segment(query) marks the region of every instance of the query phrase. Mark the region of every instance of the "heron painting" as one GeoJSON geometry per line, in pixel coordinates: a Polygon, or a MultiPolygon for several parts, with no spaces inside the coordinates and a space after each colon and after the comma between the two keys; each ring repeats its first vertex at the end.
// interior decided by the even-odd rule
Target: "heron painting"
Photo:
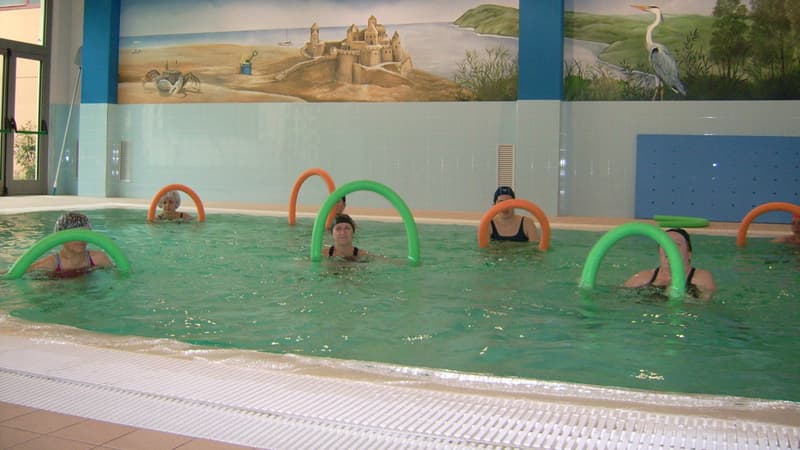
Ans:
{"type": "Polygon", "coordinates": [[[651,13],[655,15],[655,20],[647,27],[645,39],[649,57],[650,64],[658,80],[658,85],[653,96],[653,101],[658,95],[662,101],[664,85],[668,86],[672,91],[683,96],[686,96],[686,90],[679,77],[679,70],[676,62],[665,45],[653,41],[652,35],[654,29],[662,23],[663,19],[661,9],[657,6],[630,5],[636,8],[651,13]]]}

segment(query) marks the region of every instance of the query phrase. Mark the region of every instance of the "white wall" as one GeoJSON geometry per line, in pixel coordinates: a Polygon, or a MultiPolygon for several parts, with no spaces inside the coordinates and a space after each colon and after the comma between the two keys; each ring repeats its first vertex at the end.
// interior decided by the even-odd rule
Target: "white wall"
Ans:
{"type": "Polygon", "coordinates": [[[49,150],[48,167],[48,186],[52,186],[57,171],[59,171],[59,181],[57,185],[57,194],[77,194],[78,125],[80,121],[80,100],[79,65],[75,64],[76,54],[82,43],[83,35],[83,0],[71,0],[69,1],[53,1],[53,13],[50,89],[50,124],[48,146],[49,150]],[[70,117],[69,110],[75,92],[76,104],[70,117]],[[70,119],[69,130],[66,129],[68,115],[70,119]],[[64,155],[61,155],[62,144],[64,148],[64,155]],[[57,169],[61,160],[61,169],[57,169]],[[67,139],[63,139],[66,131],[67,139]]]}
{"type": "Polygon", "coordinates": [[[688,102],[566,102],[562,104],[562,146],[567,161],[565,177],[562,181],[564,192],[559,205],[559,215],[570,215],[630,218],[634,216],[634,204],[636,141],[637,134],[693,134],[783,136],[800,136],[800,101],[724,101],[708,102],[692,101],[688,102]]]}
{"type": "MultiPolygon", "coordinates": [[[[204,199],[287,204],[293,184],[302,172],[313,167],[323,168],[330,173],[337,186],[353,180],[368,179],[380,182],[395,190],[412,209],[464,211],[488,209],[496,183],[496,153],[498,144],[517,144],[517,104],[513,102],[480,102],[443,103],[274,103],[151,105],[114,105],[111,138],[123,141],[131,159],[131,182],[119,182],[119,195],[148,199],[165,184],[180,183],[190,186],[204,199]]],[[[299,204],[319,204],[327,194],[321,181],[310,181],[300,194],[299,204]]],[[[390,207],[388,202],[372,193],[363,191],[348,198],[348,204],[366,207],[390,207]]],[[[548,105],[550,123],[559,119],[552,105],[548,105]]],[[[520,196],[537,194],[531,186],[520,191],[520,196]]],[[[523,156],[526,166],[534,159],[523,156]]],[[[538,146],[528,144],[529,152],[538,146]]]]}

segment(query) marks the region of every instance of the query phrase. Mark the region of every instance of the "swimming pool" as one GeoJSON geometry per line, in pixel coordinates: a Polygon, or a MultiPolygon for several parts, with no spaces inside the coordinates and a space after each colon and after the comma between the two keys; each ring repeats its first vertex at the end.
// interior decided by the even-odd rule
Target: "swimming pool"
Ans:
{"type": "MultiPolygon", "coordinates": [[[[797,401],[800,397],[800,363],[796,362],[797,312],[798,271],[798,251],[772,244],[766,239],[751,239],[745,249],[736,249],[733,237],[695,235],[696,264],[714,271],[720,289],[713,304],[687,303],[676,310],[660,300],[614,287],[636,270],[656,264],[655,243],[632,237],[618,243],[604,259],[596,290],[588,296],[576,289],[585,257],[601,233],[554,230],[551,250],[544,254],[526,246],[498,246],[478,250],[473,226],[419,225],[423,265],[414,268],[405,262],[406,244],[402,224],[359,221],[357,245],[390,257],[364,264],[310,263],[308,257],[312,222],[308,218],[289,228],[284,218],[242,215],[212,214],[206,224],[146,225],[140,210],[113,209],[88,211],[95,227],[115,239],[130,258],[134,273],[128,278],[109,271],[74,280],[36,280],[0,281],[1,309],[25,320],[67,324],[92,331],[151,337],[166,337],[197,344],[450,370],[663,391],[694,392],[797,401]]],[[[0,264],[7,267],[29,246],[48,233],[59,212],[0,215],[0,264]]]]}

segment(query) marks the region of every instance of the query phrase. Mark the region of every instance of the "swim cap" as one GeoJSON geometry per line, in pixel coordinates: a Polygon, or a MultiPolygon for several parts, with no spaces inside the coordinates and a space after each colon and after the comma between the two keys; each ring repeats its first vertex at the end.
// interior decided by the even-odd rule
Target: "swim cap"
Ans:
{"type": "Polygon", "coordinates": [[[516,198],[514,192],[512,188],[508,186],[501,186],[496,189],[493,199],[493,203],[497,203],[497,198],[501,195],[509,195],[513,198],[516,198]]]}
{"type": "Polygon", "coordinates": [[[157,206],[163,209],[164,200],[168,198],[172,198],[176,205],[176,210],[181,204],[181,198],[179,193],[176,189],[171,191],[169,191],[160,198],[157,206]]]}
{"type": "Polygon", "coordinates": [[[337,214],[334,219],[331,226],[331,232],[333,232],[333,228],[340,223],[346,223],[350,224],[355,234],[356,226],[353,220],[349,215],[345,214],[337,214]]]}
{"type": "Polygon", "coordinates": [[[680,228],[671,228],[665,231],[668,232],[674,232],[679,234],[684,237],[685,240],[687,244],[687,247],[690,252],[692,251],[692,247],[690,235],[684,229],[680,228]]]}
{"type": "Polygon", "coordinates": [[[54,231],[57,232],[70,229],[83,228],[91,229],[91,225],[88,217],[82,213],[71,211],[63,214],[58,218],[55,224],[54,231]]]}

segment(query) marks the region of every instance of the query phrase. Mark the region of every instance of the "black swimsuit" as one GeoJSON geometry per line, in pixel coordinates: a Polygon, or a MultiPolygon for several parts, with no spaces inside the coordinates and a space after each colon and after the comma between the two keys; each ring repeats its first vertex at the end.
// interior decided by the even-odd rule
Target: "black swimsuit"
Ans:
{"type": "Polygon", "coordinates": [[[163,213],[158,215],[157,218],[160,220],[180,220],[185,218],[184,213],[180,211],[177,218],[166,218],[163,213]]]}
{"type": "Polygon", "coordinates": [[[491,228],[492,230],[490,238],[495,241],[503,241],[524,242],[528,242],[529,238],[525,235],[524,228],[524,222],[525,218],[523,217],[520,222],[519,228],[516,234],[512,236],[503,236],[499,234],[492,219],[491,224],[491,228]]]}
{"type": "MultiPolygon", "coordinates": [[[[329,257],[333,257],[334,255],[335,247],[333,246],[332,245],[329,249],[329,257]]],[[[359,251],[357,247],[354,247],[353,249],[353,253],[352,257],[357,257],[358,255],[358,251],[359,251]]]]}
{"type": "MultiPolygon", "coordinates": [[[[693,276],[695,272],[695,268],[691,267],[686,279],[686,293],[690,295],[695,298],[699,298],[700,294],[699,288],[695,285],[691,283],[693,276]]],[[[654,271],[652,276],[646,285],[651,287],[661,289],[663,289],[667,286],[656,286],[652,284],[655,280],[661,267],[657,267],[654,271]]]]}

